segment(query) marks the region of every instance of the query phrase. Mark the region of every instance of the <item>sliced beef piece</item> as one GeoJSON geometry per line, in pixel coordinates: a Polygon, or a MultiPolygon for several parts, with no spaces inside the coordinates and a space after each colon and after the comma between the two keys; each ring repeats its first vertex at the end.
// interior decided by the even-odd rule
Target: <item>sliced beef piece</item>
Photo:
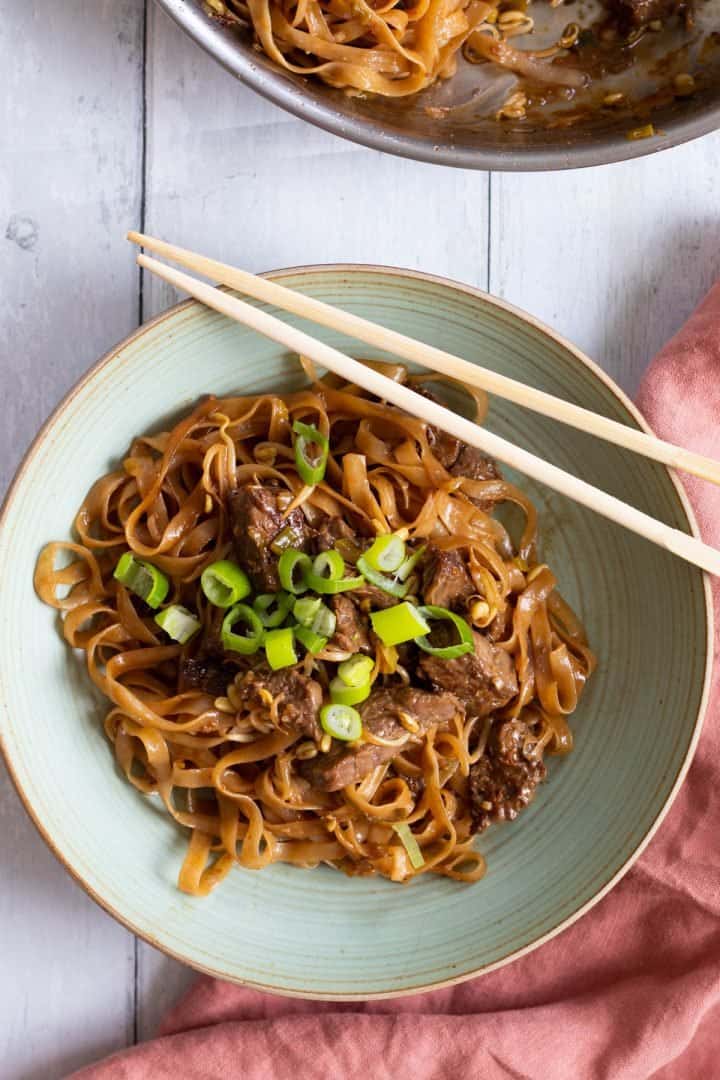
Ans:
{"type": "Polygon", "coordinates": [[[314,528],[314,537],[313,546],[318,553],[334,548],[339,540],[348,540],[360,548],[363,548],[363,540],[347,522],[340,515],[332,516],[326,515],[314,528]]]}
{"type": "MultiPolygon", "coordinates": [[[[435,456],[448,471],[457,459],[461,448],[464,444],[457,438],[433,426],[428,426],[427,433],[429,444],[435,456]]],[[[417,385],[413,387],[418,394],[438,404],[444,404],[436,394],[428,388],[422,385],[417,385]]]]}
{"type": "Polygon", "coordinates": [[[348,595],[338,594],[333,597],[331,602],[336,618],[336,628],[332,643],[337,649],[356,653],[362,651],[367,653],[371,650],[369,631],[368,617],[348,595]]]}
{"type": "MultiPolygon", "coordinates": [[[[500,475],[496,463],[476,449],[466,444],[461,440],[431,425],[428,429],[428,440],[433,452],[440,462],[453,476],[464,476],[476,480],[500,479],[500,475]]],[[[436,403],[444,404],[432,391],[421,385],[413,388],[422,396],[436,403]]]]}
{"type": "MultiPolygon", "coordinates": [[[[387,740],[396,740],[409,735],[399,716],[404,715],[416,721],[420,729],[418,735],[425,734],[433,725],[446,726],[463,707],[457,698],[450,693],[432,693],[411,687],[381,689],[374,692],[361,708],[364,731],[387,740]]],[[[336,742],[330,751],[301,764],[301,772],[315,788],[327,791],[336,791],[360,780],[379,765],[391,760],[402,751],[402,747],[359,742],[350,746],[336,742]]]]}
{"type": "Polygon", "coordinates": [[[305,550],[309,543],[309,531],[302,511],[298,507],[285,517],[284,512],[291,499],[290,494],[282,489],[255,485],[247,485],[232,492],[229,497],[229,507],[236,554],[239,562],[249,575],[255,588],[263,592],[274,592],[280,588],[277,567],[278,557],[271,549],[271,544],[285,528],[290,530],[289,546],[305,550]]]}
{"type": "Polygon", "coordinates": [[[347,595],[351,597],[353,602],[357,604],[361,611],[366,612],[373,610],[384,609],[393,606],[399,602],[397,597],[385,592],[377,586],[367,584],[352,590],[347,595]]]}
{"type": "Polygon", "coordinates": [[[180,679],[179,688],[181,692],[190,689],[199,689],[215,697],[225,696],[227,692],[227,687],[233,680],[239,668],[232,663],[225,660],[225,655],[219,647],[202,650],[193,658],[188,657],[183,659],[180,666],[180,679]]]}
{"type": "Polygon", "coordinates": [[[641,28],[656,20],[663,20],[675,14],[686,11],[691,6],[684,0],[605,0],[609,11],[616,16],[621,29],[628,31],[641,28]]]}
{"type": "Polygon", "coordinates": [[[429,544],[424,564],[423,583],[422,591],[424,603],[454,609],[462,609],[471,595],[475,592],[472,580],[467,570],[462,556],[458,550],[445,550],[429,544]]]}
{"type": "Polygon", "coordinates": [[[478,632],[474,632],[475,651],[450,660],[425,655],[419,660],[418,670],[438,690],[446,690],[456,695],[465,705],[469,714],[483,717],[506,705],[517,694],[518,686],[514,665],[510,655],[478,632]]]}
{"type": "Polygon", "coordinates": [[[494,460],[486,456],[479,450],[461,442],[459,452],[449,471],[455,476],[462,476],[473,480],[484,481],[500,479],[501,475],[494,460]]]}
{"type": "Polygon", "coordinates": [[[520,811],[532,801],[538,785],[546,776],[546,768],[541,759],[532,757],[533,743],[532,736],[526,724],[520,719],[503,721],[491,734],[485,754],[470,768],[469,793],[473,825],[476,831],[483,831],[492,821],[513,820],[520,811]]]}
{"type": "Polygon", "coordinates": [[[318,718],[323,696],[322,688],[319,683],[295,668],[290,668],[274,671],[260,666],[249,671],[239,686],[249,709],[266,710],[270,716],[268,694],[276,704],[279,723],[286,730],[299,732],[311,738],[320,738],[322,734],[318,718]]]}

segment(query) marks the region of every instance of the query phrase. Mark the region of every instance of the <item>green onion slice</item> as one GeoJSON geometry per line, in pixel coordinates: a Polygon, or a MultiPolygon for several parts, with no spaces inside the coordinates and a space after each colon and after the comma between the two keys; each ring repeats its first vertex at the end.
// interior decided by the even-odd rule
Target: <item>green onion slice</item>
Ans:
{"type": "Polygon", "coordinates": [[[254,654],[259,649],[264,637],[264,628],[259,616],[250,606],[240,603],[232,607],[226,614],[222,624],[221,639],[223,646],[226,650],[248,655],[254,654]],[[234,632],[234,627],[239,623],[244,624],[248,629],[247,633],[241,634],[234,632]]]}
{"type": "Polygon", "coordinates": [[[201,628],[201,622],[195,615],[182,605],[173,604],[155,615],[155,622],[175,641],[181,644],[187,643],[201,628]]]}
{"type": "Polygon", "coordinates": [[[418,869],[424,865],[425,861],[420,848],[415,837],[407,823],[392,824],[392,829],[396,832],[406,850],[411,864],[414,869],[418,869]]]}
{"type": "Polygon", "coordinates": [[[374,667],[374,661],[371,657],[358,653],[339,664],[337,671],[339,677],[347,686],[359,686],[369,681],[372,672],[374,667]]]}
{"type": "Polygon", "coordinates": [[[242,569],[230,560],[220,560],[207,567],[201,575],[201,586],[204,594],[213,605],[222,608],[228,608],[246,598],[251,593],[251,584],[247,575],[242,569]]]}
{"type": "Polygon", "coordinates": [[[305,647],[308,652],[314,655],[322,651],[326,646],[328,642],[328,638],[316,632],[311,628],[303,625],[298,625],[293,628],[295,636],[301,643],[305,647]]]}
{"type": "Polygon", "coordinates": [[[298,660],[294,644],[294,635],[293,628],[287,626],[286,628],[270,630],[265,635],[263,642],[268,663],[272,669],[276,670],[294,665],[298,660]]]}
{"type": "Polygon", "coordinates": [[[114,572],[114,577],[130,591],[142,599],[150,607],[154,609],[159,607],[166,598],[169,591],[169,580],[164,574],[150,563],[136,559],[132,552],[127,552],[119,559],[114,572]]]}
{"type": "Polygon", "coordinates": [[[357,559],[357,569],[367,581],[379,588],[383,591],[400,599],[404,597],[407,593],[409,588],[409,583],[400,581],[395,578],[387,576],[372,568],[364,555],[357,559]]]}
{"type": "Polygon", "coordinates": [[[319,554],[305,574],[306,583],[315,592],[321,594],[335,594],[359,587],[364,583],[364,579],[358,576],[342,578],[345,568],[344,560],[338,551],[335,549],[319,554]]]}
{"type": "Polygon", "coordinates": [[[428,605],[417,609],[428,622],[433,619],[450,621],[455,627],[458,635],[458,641],[454,644],[442,647],[433,646],[426,635],[419,636],[415,640],[417,645],[426,652],[441,659],[453,659],[474,651],[474,640],[471,628],[467,622],[460,616],[446,608],[433,605],[428,605]]]}
{"type": "Polygon", "coordinates": [[[321,553],[315,558],[313,565],[313,573],[330,580],[338,580],[342,578],[345,567],[345,563],[341,554],[335,548],[321,553]]]}
{"type": "Polygon", "coordinates": [[[374,631],[385,645],[397,645],[429,633],[430,628],[423,614],[423,610],[406,601],[386,609],[372,612],[370,616],[374,631]]]}
{"type": "Polygon", "coordinates": [[[325,732],[342,741],[354,741],[359,738],[362,732],[362,723],[360,715],[352,706],[334,703],[323,706],[320,711],[320,723],[325,732]]]}
{"type": "Polygon", "coordinates": [[[329,450],[329,443],[327,437],[320,432],[315,426],[296,421],[293,424],[295,462],[299,474],[305,484],[313,486],[321,482],[325,474],[329,450]],[[316,453],[311,457],[311,447],[316,448],[316,453]]]}
{"type": "Polygon", "coordinates": [[[281,625],[293,606],[293,598],[291,594],[282,591],[277,593],[261,594],[256,597],[253,603],[253,607],[265,628],[273,628],[281,625]]]}
{"type": "Polygon", "coordinates": [[[385,573],[394,573],[399,569],[405,558],[406,546],[404,541],[396,534],[378,536],[365,554],[364,558],[372,569],[385,573]]]}
{"type": "Polygon", "coordinates": [[[396,578],[403,582],[407,580],[424,554],[427,546],[423,545],[405,560],[395,574],[396,578]]]}
{"type": "Polygon", "coordinates": [[[294,548],[290,548],[281,554],[278,565],[278,571],[281,583],[284,589],[294,595],[298,595],[306,591],[308,586],[306,578],[312,567],[312,561],[308,555],[294,548]]]}
{"type": "Polygon", "coordinates": [[[303,626],[308,627],[312,627],[315,618],[323,606],[323,601],[318,597],[303,597],[294,601],[293,613],[298,622],[303,626]]]}
{"type": "Polygon", "coordinates": [[[270,545],[270,549],[274,554],[279,555],[298,541],[298,537],[297,530],[291,525],[286,525],[275,535],[270,545]]]}
{"type": "Polygon", "coordinates": [[[312,630],[329,638],[335,633],[336,625],[336,616],[334,612],[324,604],[322,604],[314,619],[311,626],[312,630]]]}
{"type": "Polygon", "coordinates": [[[326,638],[332,637],[336,627],[336,615],[319,597],[302,597],[295,602],[293,612],[299,624],[326,638]]]}
{"type": "Polygon", "coordinates": [[[371,690],[371,684],[369,679],[359,685],[348,685],[338,675],[331,680],[329,687],[331,703],[352,706],[364,701],[369,697],[371,690]]]}

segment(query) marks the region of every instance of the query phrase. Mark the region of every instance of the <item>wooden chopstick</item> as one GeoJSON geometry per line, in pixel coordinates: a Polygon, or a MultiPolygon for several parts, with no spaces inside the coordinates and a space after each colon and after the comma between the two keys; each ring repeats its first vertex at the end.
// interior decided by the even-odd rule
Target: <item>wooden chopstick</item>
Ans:
{"type": "Polygon", "coordinates": [[[551,418],[649,458],[720,485],[720,462],[690,451],[561,399],[387,328],[258,276],[144,234],[129,232],[128,239],[189,269],[233,288],[254,298],[358,339],[368,344],[492,393],[551,418]]]}
{"type": "Polygon", "coordinates": [[[304,355],[352,383],[441,429],[622,526],[638,534],[708,572],[720,576],[720,552],[699,540],[665,524],[464,418],[402,385],[260,309],[143,254],[138,254],[137,264],[215,310],[271,339],[295,353],[304,355]]]}

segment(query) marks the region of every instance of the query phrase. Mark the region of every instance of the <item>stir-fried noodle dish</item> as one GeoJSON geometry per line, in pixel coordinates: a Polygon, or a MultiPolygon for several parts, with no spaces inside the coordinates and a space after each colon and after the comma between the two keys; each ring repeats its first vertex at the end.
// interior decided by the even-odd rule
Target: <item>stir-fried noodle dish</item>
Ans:
{"type": "MultiPolygon", "coordinates": [[[[533,34],[541,0],[357,0],[206,0],[206,10],[229,26],[251,27],[258,47],[279,66],[298,75],[316,77],[351,94],[368,93],[395,98],[410,96],[456,73],[460,56],[473,64],[493,64],[522,78],[522,89],[513,91],[498,114],[499,119],[523,118],[529,100],[542,105],[548,88],[561,100],[572,100],[576,93],[607,74],[633,67],[636,48],[644,37],[678,30],[684,43],[692,40],[695,6],[691,0],[601,0],[599,15],[584,25],[578,9],[568,4],[567,20],[555,40],[538,45],[533,34]]],[[[680,96],[693,92],[693,79],[685,72],[675,88],[680,96]]],[[[623,95],[615,92],[613,101],[594,103],[616,107],[623,95]]],[[[550,8],[561,7],[565,0],[549,0],[550,8]]]]}
{"type": "MultiPolygon", "coordinates": [[[[539,558],[536,511],[529,499],[476,450],[331,375],[318,379],[308,363],[309,388],[294,393],[205,399],[170,431],[135,438],[121,466],[93,484],[75,518],[75,541],[50,543],[39,556],[34,584],[41,599],[60,610],[65,641],[85,653],[90,677],[110,702],[104,727],[122,774],[142,793],[157,798],[190,838],[178,885],[189,894],[204,895],[236,865],[253,870],[280,861],[307,869],[324,863],[351,875],[380,874],[398,883],[431,872],[469,883],[482,877],[485,864],[473,838],[494,822],[512,820],[531,801],[546,775],[545,756],[569,754],[574,743],[568,721],[595,663],[581,624],[557,591],[555,575],[539,558]]],[[[402,365],[371,365],[429,395],[428,377],[409,376],[402,365]]],[[[479,421],[484,420],[485,396],[473,393],[479,421]]]]}

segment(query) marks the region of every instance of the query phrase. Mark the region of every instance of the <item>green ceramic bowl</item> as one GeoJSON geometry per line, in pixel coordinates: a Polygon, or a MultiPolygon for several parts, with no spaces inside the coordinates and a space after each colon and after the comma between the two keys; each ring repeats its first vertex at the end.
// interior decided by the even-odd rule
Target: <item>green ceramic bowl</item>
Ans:
{"type": "MultiPolygon", "coordinates": [[[[708,594],[700,572],[559,496],[520,479],[540,509],[545,556],[556,570],[563,591],[583,617],[600,662],[573,723],[577,746],[570,758],[551,762],[549,781],[517,822],[495,826],[478,841],[488,860],[488,876],[474,887],[427,877],[405,888],[373,879],[351,879],[325,868],[310,872],[279,866],[257,873],[236,870],[209,899],[187,898],[174,885],[184,846],[181,830],[119,777],[101,729],[102,705],[90,690],[82,662],[62,644],[55,615],[33,596],[34,560],[45,541],[67,536],[76,509],[90,484],[122,455],[134,434],[156,428],[207,390],[220,394],[288,389],[301,383],[298,367],[278,347],[194,303],[187,302],[146,326],[103,359],[65,400],[39,435],[6,501],[0,534],[0,719],[4,750],[19,792],[42,834],[69,870],[105,908],[140,936],[190,965],[224,978],[288,994],[334,998],[404,994],[468,978],[512,960],[567,927],[612,887],[648,842],[685,776],[697,739],[707,693],[710,620],[708,594]]],[[[473,289],[411,272],[359,267],[318,267],[274,275],[288,284],[629,424],[642,425],[639,415],[610,380],[572,347],[528,317],[473,289]]],[[[676,527],[696,529],[685,496],[665,469],[502,402],[492,402],[491,428],[676,527]]],[[[323,330],[316,333],[361,357],[364,348],[323,330]]]]}

